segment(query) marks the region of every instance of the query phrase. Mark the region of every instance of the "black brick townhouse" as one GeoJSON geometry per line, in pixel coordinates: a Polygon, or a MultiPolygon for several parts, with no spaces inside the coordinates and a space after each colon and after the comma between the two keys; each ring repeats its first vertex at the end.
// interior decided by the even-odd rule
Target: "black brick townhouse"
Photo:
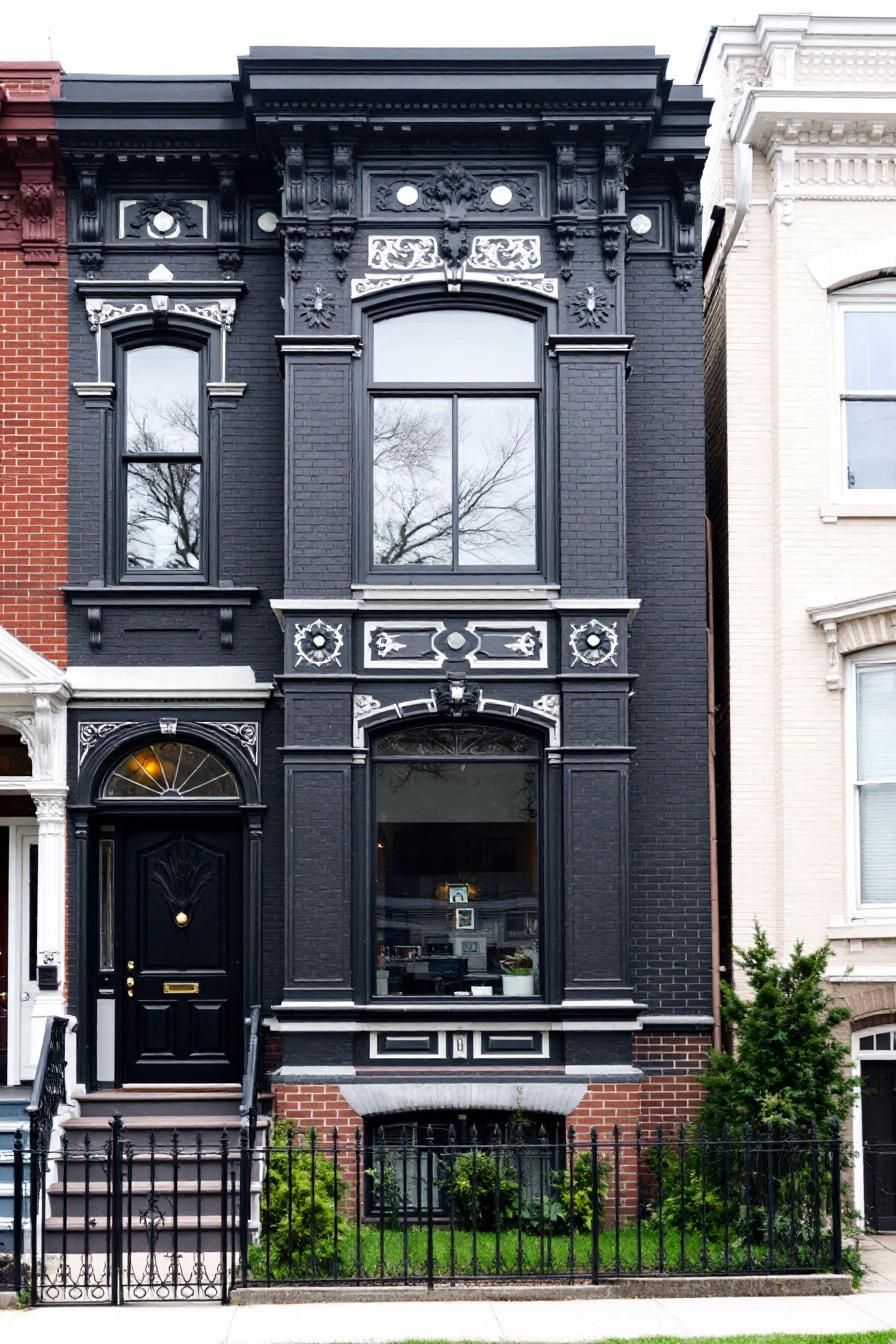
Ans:
{"type": "Polygon", "coordinates": [[[68,998],[78,1025],[78,1081],[85,1087],[233,1085],[243,1072],[246,1016],[259,1004],[275,1108],[306,1123],[500,1116],[515,1109],[597,1125],[685,1118],[696,1094],[693,1061],[712,1034],[712,919],[709,870],[701,317],[695,226],[708,105],[697,88],[673,88],[652,48],[436,52],[259,48],[240,60],[234,78],[65,77],[55,113],[69,186],[71,407],[70,414],[68,998]]]}

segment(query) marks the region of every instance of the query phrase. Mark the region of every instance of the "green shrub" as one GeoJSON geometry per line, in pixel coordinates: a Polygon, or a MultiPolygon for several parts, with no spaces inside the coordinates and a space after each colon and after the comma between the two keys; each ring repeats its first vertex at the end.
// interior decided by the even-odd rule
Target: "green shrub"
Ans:
{"type": "Polygon", "coordinates": [[[405,1204],[402,1184],[394,1167],[384,1156],[380,1158],[380,1149],[374,1149],[375,1166],[367,1169],[365,1174],[370,1177],[377,1216],[382,1218],[385,1225],[391,1229],[399,1228],[405,1204]]]}
{"type": "Polygon", "coordinates": [[[504,1158],[498,1150],[477,1149],[444,1158],[439,1180],[446,1209],[453,1205],[454,1217],[459,1226],[485,1231],[505,1226],[515,1221],[520,1211],[520,1195],[519,1184],[511,1168],[511,1157],[504,1158]]]}
{"type": "Polygon", "coordinates": [[[316,1136],[313,1130],[302,1138],[290,1124],[277,1124],[272,1134],[267,1171],[262,1189],[260,1239],[249,1250],[249,1267],[254,1277],[293,1280],[334,1277],[338,1273],[339,1242],[350,1230],[337,1211],[344,1188],[344,1181],[332,1162],[316,1149],[316,1136]]]}
{"type": "Polygon", "coordinates": [[[552,1177],[554,1196],[560,1207],[562,1224],[568,1229],[571,1211],[573,1229],[578,1232],[591,1232],[595,1214],[594,1197],[596,1192],[598,1227],[600,1225],[608,1190],[608,1179],[606,1162],[601,1158],[596,1159],[596,1181],[592,1181],[592,1153],[588,1151],[577,1154],[572,1165],[572,1185],[570,1181],[570,1172],[568,1163],[563,1171],[553,1172],[552,1177]]]}

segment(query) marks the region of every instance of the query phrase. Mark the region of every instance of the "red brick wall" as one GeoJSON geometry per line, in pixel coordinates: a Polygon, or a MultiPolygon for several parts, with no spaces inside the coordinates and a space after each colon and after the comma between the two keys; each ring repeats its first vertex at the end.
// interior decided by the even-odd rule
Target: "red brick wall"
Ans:
{"type": "Polygon", "coordinates": [[[67,425],[67,269],[64,243],[65,196],[48,97],[59,89],[60,66],[47,64],[0,64],[0,281],[0,623],[36,652],[64,667],[66,663],[65,612],[59,589],[66,579],[67,425]]]}

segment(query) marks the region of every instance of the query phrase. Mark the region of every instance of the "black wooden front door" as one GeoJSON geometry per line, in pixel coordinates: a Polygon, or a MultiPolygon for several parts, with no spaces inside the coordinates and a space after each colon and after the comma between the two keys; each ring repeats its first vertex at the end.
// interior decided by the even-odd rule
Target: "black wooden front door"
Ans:
{"type": "Polygon", "coordinates": [[[896,1060],[863,1060],[861,1065],[864,1178],[865,1213],[870,1228],[883,1231],[896,1230],[896,1060]]]}
{"type": "Polygon", "coordinates": [[[122,1082],[139,1084],[229,1082],[241,1076],[243,1036],[241,898],[242,837],[240,829],[203,823],[195,826],[136,826],[126,831],[123,892],[125,985],[122,990],[122,1082]]]}

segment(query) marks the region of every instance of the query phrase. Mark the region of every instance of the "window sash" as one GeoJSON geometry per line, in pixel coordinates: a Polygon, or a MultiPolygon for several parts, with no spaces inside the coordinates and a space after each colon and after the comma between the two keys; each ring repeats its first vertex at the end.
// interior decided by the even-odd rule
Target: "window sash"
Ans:
{"type": "Polygon", "coordinates": [[[368,406],[369,500],[370,533],[368,563],[373,572],[412,574],[487,572],[540,573],[541,555],[543,477],[540,428],[541,406],[539,395],[531,388],[467,388],[460,386],[435,390],[415,388],[410,385],[387,387],[370,385],[368,406]],[[382,561],[376,555],[377,510],[377,466],[375,458],[376,417],[378,404],[400,400],[450,405],[450,476],[451,560],[432,564],[410,560],[382,561]],[[524,470],[531,473],[532,540],[531,560],[514,559],[507,562],[463,560],[462,555],[464,541],[459,512],[459,480],[462,451],[460,421],[467,403],[473,404],[477,401],[519,403],[530,411],[531,439],[524,470]]]}
{"type": "Polygon", "coordinates": [[[853,432],[851,445],[849,427],[849,405],[856,403],[874,404],[896,402],[896,387],[863,387],[851,385],[849,378],[849,315],[889,314],[896,317],[896,303],[892,296],[881,296],[877,299],[870,295],[860,300],[844,299],[838,303],[838,390],[840,437],[840,479],[843,492],[855,496],[873,496],[875,492],[890,496],[896,488],[896,447],[895,443],[891,483],[881,479],[881,461],[875,462],[875,444],[866,440],[860,445],[858,432],[853,432]],[[878,479],[870,484],[856,484],[856,478],[869,472],[878,474],[878,479]],[[868,457],[862,452],[867,448],[868,457]]]}
{"type": "Polygon", "coordinates": [[[853,774],[855,874],[857,906],[867,911],[896,905],[896,707],[896,663],[883,661],[873,661],[855,666],[853,676],[853,719],[854,741],[853,774]]]}
{"type": "Polygon", "coordinates": [[[119,581],[131,584],[148,581],[173,585],[209,581],[211,559],[209,529],[210,508],[209,489],[209,423],[207,390],[209,353],[207,342],[148,339],[133,335],[118,345],[116,361],[120,371],[116,438],[117,446],[117,466],[115,490],[115,506],[110,555],[119,581]],[[128,356],[138,350],[166,345],[176,349],[190,350],[196,354],[198,430],[198,439],[194,450],[134,451],[129,448],[129,424],[128,356]],[[197,565],[135,565],[131,563],[133,527],[131,512],[131,468],[151,466],[161,467],[177,466],[191,471],[197,500],[198,534],[195,549],[197,565]]]}

